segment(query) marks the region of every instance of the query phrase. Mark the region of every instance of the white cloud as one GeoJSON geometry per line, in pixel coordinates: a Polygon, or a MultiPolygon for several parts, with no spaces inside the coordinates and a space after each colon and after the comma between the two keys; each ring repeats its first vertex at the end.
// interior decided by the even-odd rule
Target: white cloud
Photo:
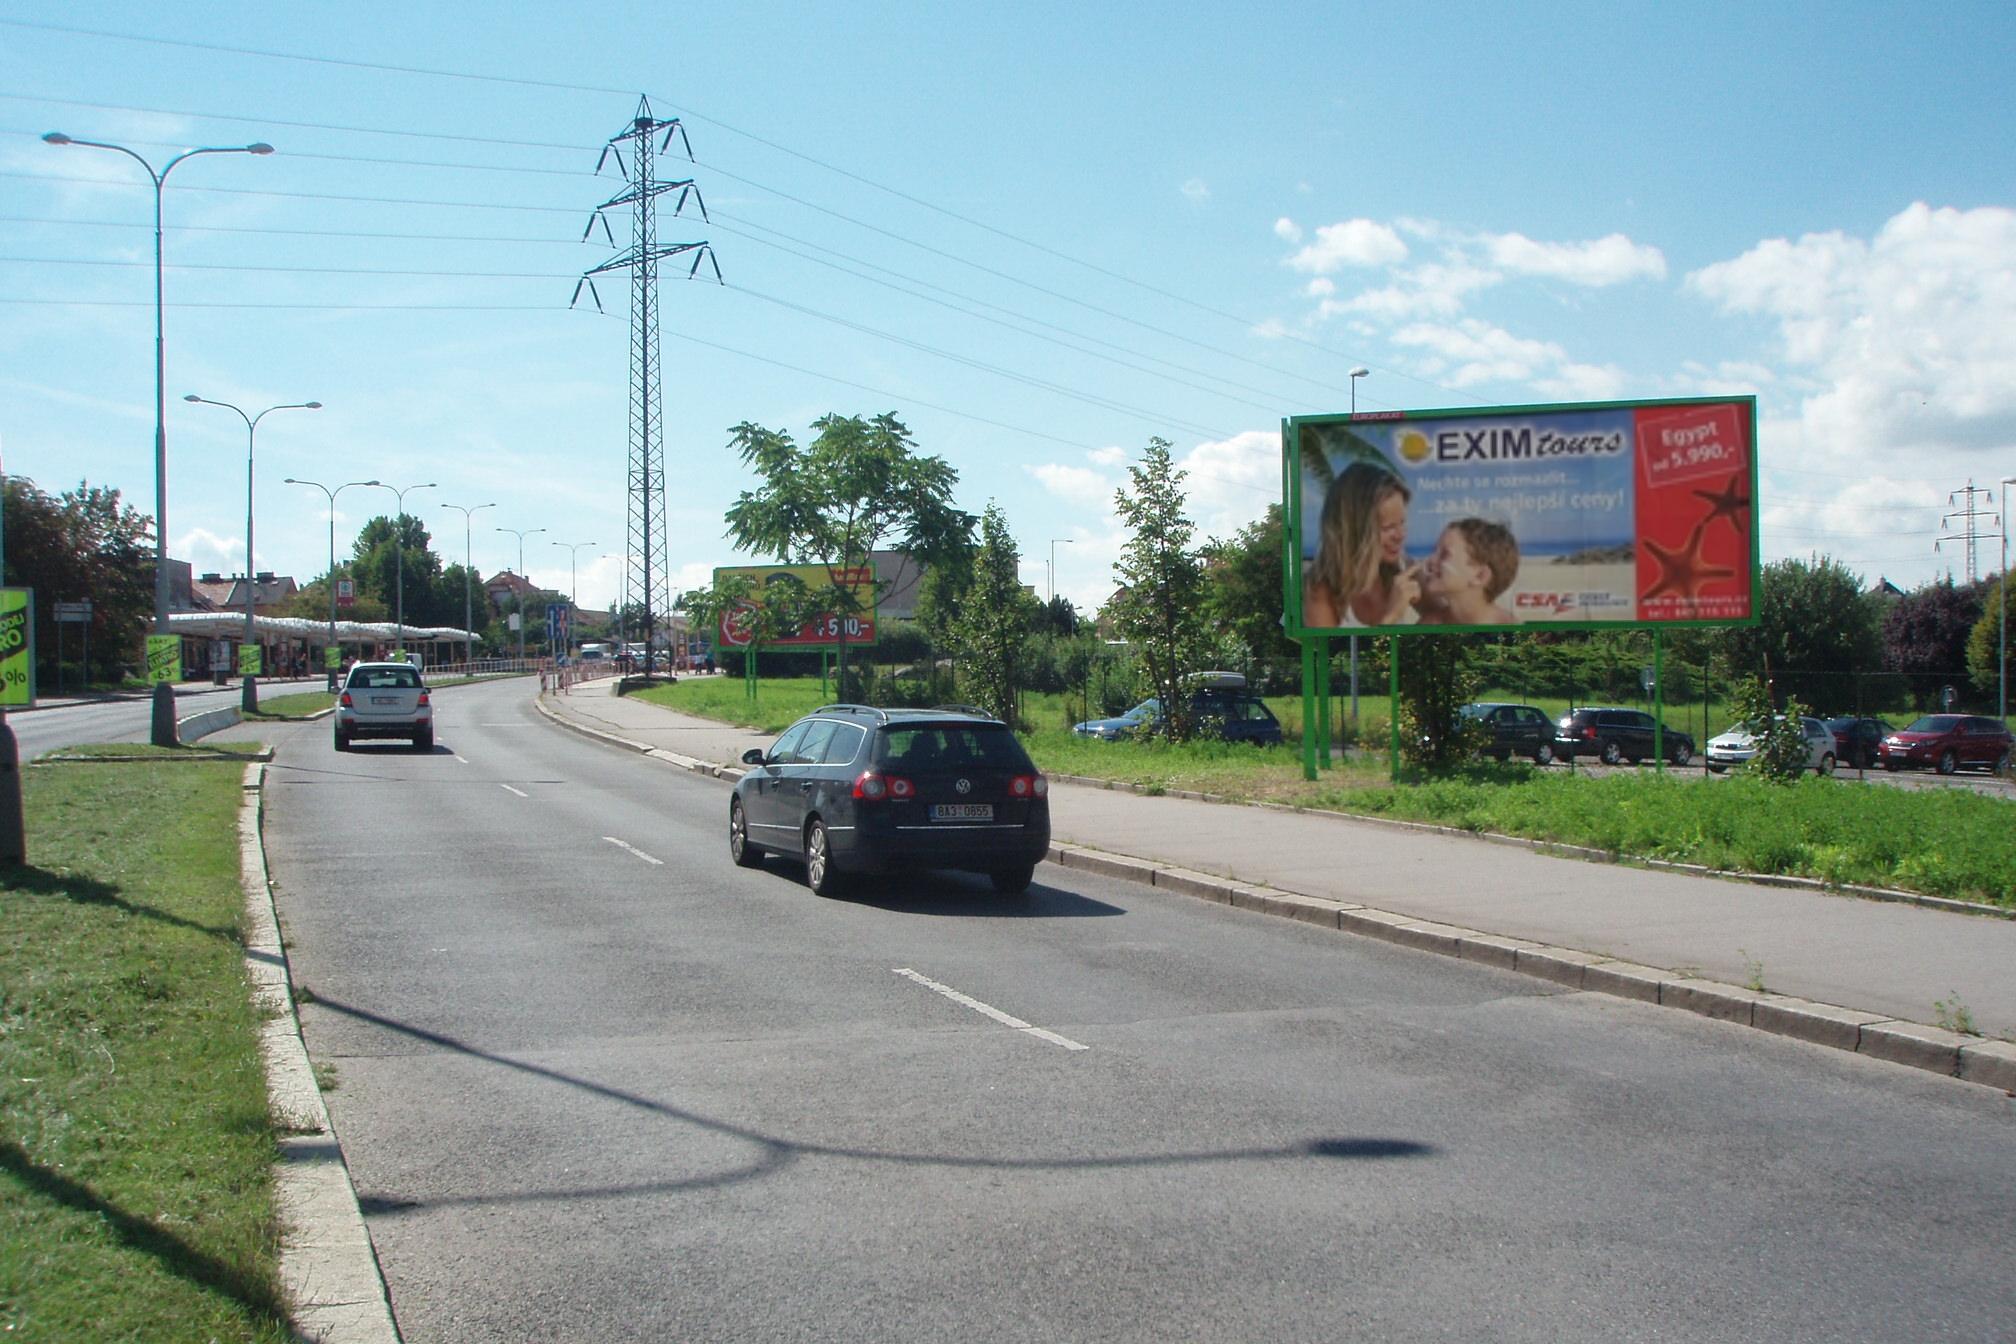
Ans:
{"type": "Polygon", "coordinates": [[[1394,332],[1391,339],[1399,345],[1426,349],[1446,359],[1454,370],[1445,376],[1459,388],[1490,381],[1524,381],[1568,363],[1565,350],[1554,343],[1519,337],[1476,318],[1465,318],[1452,325],[1416,323],[1394,332]]]}
{"type": "Polygon", "coordinates": [[[1200,204],[1209,197],[1210,193],[1208,186],[1202,179],[1194,177],[1183,183],[1179,190],[1194,203],[1200,204]]]}
{"type": "Polygon", "coordinates": [[[1278,218],[1274,225],[1274,231],[1276,235],[1291,243],[1299,243],[1304,236],[1303,231],[1292,219],[1285,217],[1278,218]]]}
{"type": "Polygon", "coordinates": [[[1087,452],[1087,458],[1097,464],[1109,467],[1123,466],[1127,460],[1127,450],[1119,446],[1108,446],[1087,452]]]}
{"type": "Polygon", "coordinates": [[[1591,242],[1565,243],[1538,242],[1516,232],[1498,235],[1481,235],[1484,251],[1493,265],[1514,273],[1552,277],[1585,286],[1609,286],[1637,279],[1664,279],[1667,269],[1664,257],[1655,247],[1635,243],[1619,232],[1591,242]]]}
{"type": "Polygon", "coordinates": [[[1047,463],[1030,465],[1025,468],[1051,493],[1071,502],[1081,504],[1096,504],[1110,502],[1115,485],[1109,478],[1092,469],[1065,464],[1047,463]]]}
{"type": "Polygon", "coordinates": [[[1318,227],[1315,241],[1302,248],[1287,264],[1296,269],[1321,274],[1335,271],[1346,265],[1363,267],[1394,264],[1408,257],[1407,246],[1390,226],[1361,218],[1318,227]]]}
{"type": "Polygon", "coordinates": [[[172,554],[187,559],[197,573],[216,571],[229,573],[233,570],[243,573],[245,546],[243,541],[234,537],[222,536],[203,528],[195,528],[186,533],[176,542],[172,554]]]}
{"type": "Polygon", "coordinates": [[[1312,297],[1327,298],[1334,295],[1337,289],[1335,282],[1324,276],[1317,276],[1309,281],[1303,290],[1305,294],[1312,297]]]}
{"type": "Polygon", "coordinates": [[[1727,312],[1760,314],[1775,321],[1785,360],[1813,384],[1798,406],[1799,437],[1816,464],[1823,457],[1876,469],[1910,460],[1914,474],[2000,471],[1984,454],[2016,445],[2016,211],[1991,206],[1965,211],[1916,203],[1894,216],[1868,241],[1837,232],[1763,241],[1739,257],[1710,266],[1688,277],[1688,285],[1727,312]]]}
{"type": "Polygon", "coordinates": [[[1277,501],[1280,493],[1281,437],[1278,430],[1248,430],[1226,440],[1201,443],[1180,458],[1176,464],[1189,474],[1184,483],[1191,515],[1203,534],[1224,537],[1261,516],[1268,503],[1277,501]]]}

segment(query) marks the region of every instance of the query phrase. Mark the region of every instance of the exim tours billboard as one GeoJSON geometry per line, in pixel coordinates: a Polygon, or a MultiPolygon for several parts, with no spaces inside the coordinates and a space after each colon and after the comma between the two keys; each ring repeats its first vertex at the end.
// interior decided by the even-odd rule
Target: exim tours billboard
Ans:
{"type": "Polygon", "coordinates": [[[1318,635],[1404,627],[1487,630],[1522,624],[1578,627],[1747,623],[1754,620],[1756,447],[1754,397],[1305,416],[1283,422],[1288,632],[1318,635]]]}

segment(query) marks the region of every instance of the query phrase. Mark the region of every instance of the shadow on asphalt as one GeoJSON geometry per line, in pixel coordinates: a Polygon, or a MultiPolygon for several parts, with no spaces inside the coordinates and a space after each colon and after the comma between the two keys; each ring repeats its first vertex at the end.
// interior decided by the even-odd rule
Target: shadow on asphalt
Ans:
{"type": "Polygon", "coordinates": [[[491,1053],[447,1036],[363,1009],[318,996],[313,1006],[506,1070],[535,1077],[697,1129],[746,1142],[757,1150],[751,1161],[732,1170],[676,1180],[412,1200],[385,1194],[360,1194],[359,1205],[368,1214],[383,1216],[430,1208],[627,1197],[719,1188],[777,1173],[801,1157],[823,1157],[911,1166],[1008,1171],[1116,1170],[1230,1163],[1327,1160],[1385,1160],[1438,1156],[1433,1145],[1403,1139],[1363,1136],[1318,1137],[1284,1145],[1167,1153],[1118,1154],[1103,1156],[1009,1158],[975,1155],[896,1151],[799,1142],[710,1117],[635,1093],[540,1065],[491,1053]]]}

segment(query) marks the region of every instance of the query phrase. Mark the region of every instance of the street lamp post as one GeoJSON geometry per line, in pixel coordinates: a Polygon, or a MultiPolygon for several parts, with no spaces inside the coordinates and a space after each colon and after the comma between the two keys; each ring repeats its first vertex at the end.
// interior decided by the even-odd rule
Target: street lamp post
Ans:
{"type": "MultiPolygon", "coordinates": [[[[171,158],[158,173],[144,157],[118,144],[78,140],[60,132],[49,132],[42,137],[49,145],[95,147],[125,154],[143,167],[155,188],[156,430],[155,438],[156,506],[155,632],[161,635],[172,634],[169,618],[170,594],[167,548],[167,463],[165,429],[165,366],[162,199],[168,174],[185,159],[205,154],[246,153],[262,156],[274,153],[272,145],[259,142],[244,146],[195,148],[171,158]]],[[[175,746],[177,742],[173,685],[163,680],[154,684],[150,736],[154,746],[175,746]]]]}
{"type": "MultiPolygon", "coordinates": [[[[289,477],[284,479],[284,483],[306,485],[323,490],[328,499],[329,509],[329,559],[326,580],[328,587],[328,650],[336,650],[336,588],[334,539],[335,535],[335,500],[343,489],[355,487],[380,487],[382,482],[375,480],[351,482],[332,488],[322,483],[289,477]]],[[[325,665],[328,675],[328,688],[332,694],[337,690],[338,668],[325,654],[325,665]]]]}
{"type": "Polygon", "coordinates": [[[546,528],[516,529],[497,526],[496,531],[513,534],[518,538],[519,560],[517,575],[519,583],[518,607],[519,625],[518,653],[520,663],[524,661],[526,623],[525,602],[525,586],[528,582],[524,572],[524,540],[526,536],[546,532],[546,528]]]}
{"type": "Polygon", "coordinates": [[[1051,539],[1050,544],[1049,589],[1049,599],[1053,606],[1056,594],[1055,587],[1055,547],[1059,544],[1074,544],[1075,539],[1051,539]]]}
{"type": "Polygon", "coordinates": [[[497,506],[494,502],[468,507],[452,504],[442,504],[446,508],[455,509],[465,514],[465,633],[468,637],[465,641],[465,661],[473,666],[473,602],[471,580],[473,561],[473,543],[471,537],[471,524],[474,512],[497,506]]]}
{"type": "Polygon", "coordinates": [[[2001,574],[1998,583],[2000,613],[1998,647],[1998,717],[2007,720],[2007,630],[2009,566],[2008,559],[2008,487],[2016,482],[2016,478],[2003,478],[2000,483],[2003,490],[2000,525],[2001,537],[2001,574]]]}
{"type": "Polygon", "coordinates": [[[1360,366],[1351,370],[1349,374],[1351,393],[1351,414],[1355,417],[1355,401],[1357,380],[1369,376],[1370,371],[1368,367],[1360,366]]]}
{"type": "MultiPolygon", "coordinates": [[[[322,403],[315,401],[274,406],[250,416],[239,406],[190,394],[184,397],[185,402],[212,405],[235,411],[246,424],[248,432],[247,471],[247,559],[244,648],[255,646],[256,566],[254,560],[254,450],[257,424],[268,414],[281,409],[322,409],[322,403]]],[[[258,710],[256,675],[246,669],[243,673],[241,710],[247,714],[258,710]]]]}
{"type": "Polygon", "coordinates": [[[583,547],[599,544],[595,542],[565,543],[555,541],[548,543],[560,547],[570,549],[570,587],[569,598],[570,604],[578,608],[578,550],[583,547]]]}
{"type": "Polygon", "coordinates": [[[426,488],[436,488],[435,483],[427,483],[410,486],[402,489],[380,483],[379,487],[394,493],[398,501],[397,513],[393,521],[395,545],[396,580],[396,648],[403,654],[404,647],[403,586],[403,529],[401,525],[404,515],[403,501],[405,493],[426,488]]]}

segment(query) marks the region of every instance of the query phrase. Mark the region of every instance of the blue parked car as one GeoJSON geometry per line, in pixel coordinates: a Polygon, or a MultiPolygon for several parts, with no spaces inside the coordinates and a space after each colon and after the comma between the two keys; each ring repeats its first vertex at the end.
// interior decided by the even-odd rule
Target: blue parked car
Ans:
{"type": "MultiPolygon", "coordinates": [[[[1259,697],[1245,694],[1245,679],[1237,674],[1204,674],[1211,682],[1191,694],[1192,722],[1205,726],[1203,730],[1228,741],[1278,746],[1284,739],[1278,719],[1259,697]]],[[[1117,717],[1086,721],[1073,726],[1077,735],[1119,741],[1152,730],[1161,720],[1160,700],[1150,698],[1117,717]]]]}

